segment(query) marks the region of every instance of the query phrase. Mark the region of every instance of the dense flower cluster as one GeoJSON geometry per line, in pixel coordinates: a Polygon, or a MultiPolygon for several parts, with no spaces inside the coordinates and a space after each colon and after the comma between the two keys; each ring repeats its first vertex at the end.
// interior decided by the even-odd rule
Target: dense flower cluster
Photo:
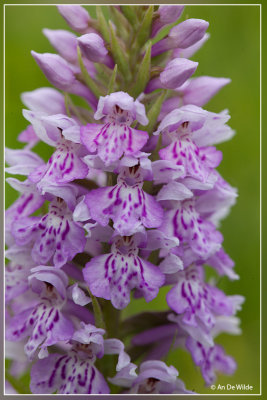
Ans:
{"type": "Polygon", "coordinates": [[[91,18],[84,7],[61,5],[58,10],[68,24],[79,36],[69,31],[44,29],[44,33],[58,54],[39,54],[33,51],[32,55],[50,83],[56,88],[41,88],[22,94],[22,100],[27,108],[22,113],[30,124],[17,138],[26,145],[21,150],[6,149],[7,173],[27,176],[24,181],[9,177],[8,183],[22,194],[6,212],[6,256],[9,262],[6,268],[6,356],[13,360],[12,373],[18,377],[31,367],[31,393],[90,394],[110,393],[109,383],[121,393],[192,393],[195,384],[188,379],[188,390],[178,376],[178,370],[162,361],[171,350],[179,346],[190,353],[195,364],[199,366],[207,386],[216,380],[216,371],[231,375],[236,369],[235,361],[213,339],[222,332],[239,333],[239,321],[236,315],[244,299],[240,295],[228,296],[205,276],[205,263],[222,276],[237,280],[233,262],[223,249],[223,236],[217,228],[236,200],[237,191],[226,182],[216,170],[222,159],[222,154],[215,145],[231,138],[234,133],[228,124],[229,112],[213,113],[202,108],[215,93],[228,83],[229,79],[204,76],[191,78],[199,64],[189,59],[207,40],[208,21],[189,19],[174,25],[183,12],[183,6],[113,6],[108,8],[112,21],[109,25],[98,6],[96,19],[91,18]],[[170,287],[166,299],[170,309],[163,313],[151,312],[120,321],[120,311],[136,298],[144,297],[147,302],[156,298],[162,286],[170,287]],[[50,160],[44,160],[31,150],[41,140],[52,148],[50,160]],[[71,94],[81,96],[88,106],[75,105],[71,94]],[[141,360],[137,351],[141,346],[143,356],[141,360]]]}

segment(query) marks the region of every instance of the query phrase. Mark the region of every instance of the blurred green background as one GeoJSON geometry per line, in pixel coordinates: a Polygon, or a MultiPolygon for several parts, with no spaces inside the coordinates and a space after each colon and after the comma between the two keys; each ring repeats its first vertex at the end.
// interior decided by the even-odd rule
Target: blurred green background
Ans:
{"type": "MultiPolygon", "coordinates": [[[[260,283],[259,218],[260,116],[260,6],[187,6],[181,19],[188,18],[201,18],[210,22],[208,32],[212,35],[204,47],[191,58],[200,63],[195,76],[206,75],[231,78],[232,82],[211,100],[204,108],[216,112],[228,108],[232,117],[229,123],[236,132],[236,136],[230,141],[218,146],[223,152],[224,157],[219,169],[225,179],[232,185],[237,187],[239,192],[238,202],[228,217],[222,224],[221,229],[225,237],[224,244],[225,249],[236,262],[236,272],[241,276],[239,281],[231,282],[224,278],[219,281],[218,286],[229,294],[242,294],[247,298],[240,315],[243,332],[241,336],[220,335],[216,341],[225,346],[226,352],[237,360],[238,368],[232,377],[218,376],[217,384],[249,384],[253,386],[252,394],[260,393],[260,283]]],[[[55,6],[5,6],[5,31],[5,136],[6,146],[13,148],[24,147],[16,139],[17,135],[28,125],[21,112],[23,105],[20,100],[20,94],[25,91],[30,91],[43,86],[50,86],[30,54],[30,49],[39,52],[55,52],[42,33],[42,28],[61,29],[69,29],[63,18],[59,15],[55,6]]],[[[212,392],[209,388],[205,388],[198,369],[194,367],[189,354],[177,349],[168,357],[168,362],[177,367],[188,388],[200,393],[222,394],[223,390],[212,392]]],[[[125,316],[136,312],[154,309],[166,309],[165,289],[162,294],[155,300],[148,304],[141,300],[133,301],[124,312],[125,316]]],[[[15,199],[17,195],[7,184],[6,191],[6,204],[7,208],[15,199]]],[[[52,151],[47,145],[39,144],[36,150],[46,159],[52,151]]],[[[93,17],[96,11],[93,6],[87,6],[88,10],[93,17]]]]}

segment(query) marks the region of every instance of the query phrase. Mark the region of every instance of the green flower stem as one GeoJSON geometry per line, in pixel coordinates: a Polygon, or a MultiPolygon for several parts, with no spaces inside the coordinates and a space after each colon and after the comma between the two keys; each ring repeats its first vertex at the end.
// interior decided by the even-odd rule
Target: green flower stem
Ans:
{"type": "Polygon", "coordinates": [[[95,322],[95,326],[102,329],[106,330],[106,326],[101,308],[97,298],[92,294],[89,288],[87,288],[87,289],[92,300],[92,304],[94,313],[95,322]]]}
{"type": "Polygon", "coordinates": [[[119,309],[114,308],[111,302],[112,301],[101,299],[101,304],[103,312],[104,319],[106,324],[107,336],[110,338],[118,338],[120,335],[119,329],[120,317],[121,313],[119,309]]]}

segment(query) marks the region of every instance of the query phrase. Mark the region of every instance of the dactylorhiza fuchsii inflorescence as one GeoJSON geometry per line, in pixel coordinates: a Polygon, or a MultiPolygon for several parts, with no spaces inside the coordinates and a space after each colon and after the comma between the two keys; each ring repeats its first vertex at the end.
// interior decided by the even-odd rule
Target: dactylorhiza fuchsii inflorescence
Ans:
{"type": "Polygon", "coordinates": [[[205,265],[212,267],[218,276],[226,276],[232,280],[239,278],[233,269],[234,263],[223,248],[223,237],[219,230],[220,223],[236,200],[237,190],[229,185],[216,170],[222,159],[222,154],[215,145],[231,138],[235,132],[226,124],[230,117],[227,110],[215,114],[202,108],[230,79],[205,76],[193,77],[199,63],[190,59],[209,37],[207,21],[190,18],[182,21],[183,6],[108,6],[109,20],[104,17],[102,8],[97,6],[97,18],[91,18],[86,9],[80,6],[60,5],[58,10],[73,31],[44,29],[43,32],[58,54],[32,52],[33,57],[53,87],[39,88],[21,95],[26,108],[22,113],[29,124],[17,139],[26,144],[22,150],[6,149],[7,173],[26,176],[25,180],[9,177],[6,181],[21,194],[6,212],[6,256],[9,262],[6,268],[6,356],[13,361],[7,372],[14,391],[18,391],[21,374],[30,369],[30,389],[33,394],[105,394],[109,393],[178,394],[194,394],[194,385],[189,376],[185,383],[178,378],[178,369],[165,362],[169,353],[178,347],[188,351],[208,386],[216,381],[216,373],[233,374],[237,364],[214,339],[221,333],[238,334],[240,330],[236,314],[244,300],[241,295],[228,296],[215,285],[217,280],[205,277],[205,265]],[[161,288],[169,287],[166,298],[169,309],[164,312],[148,311],[123,319],[120,311],[142,296],[148,303],[157,297],[161,288]],[[52,148],[50,160],[44,160],[31,150],[41,140],[52,148]]]}

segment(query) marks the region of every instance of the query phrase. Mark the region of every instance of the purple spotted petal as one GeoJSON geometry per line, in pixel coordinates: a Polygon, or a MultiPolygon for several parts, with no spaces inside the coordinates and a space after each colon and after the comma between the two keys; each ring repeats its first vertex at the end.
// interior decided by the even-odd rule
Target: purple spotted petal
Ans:
{"type": "Polygon", "coordinates": [[[25,352],[30,361],[32,360],[37,349],[41,346],[44,348],[52,345],[62,340],[68,340],[72,337],[74,330],[72,322],[64,316],[60,309],[52,304],[50,300],[44,300],[36,307],[14,316],[11,320],[7,330],[6,331],[6,336],[7,340],[18,341],[28,336],[31,336],[25,346],[25,352]]]}
{"type": "Polygon", "coordinates": [[[28,283],[28,281],[29,269],[23,267],[19,265],[14,267],[12,266],[7,265],[5,272],[5,299],[6,303],[7,303],[15,297],[16,297],[25,292],[29,288],[28,283]]]}
{"type": "Polygon", "coordinates": [[[158,268],[137,256],[138,251],[131,239],[129,243],[125,240],[119,240],[113,244],[113,252],[95,257],[87,264],[83,271],[85,280],[88,284],[92,293],[96,296],[110,300],[115,308],[121,309],[126,307],[130,300],[130,291],[136,287],[142,293],[147,301],[149,301],[156,297],[160,286],[164,283],[164,276],[158,268]],[[122,245],[123,250],[119,250],[122,245]]]}
{"type": "Polygon", "coordinates": [[[115,229],[122,235],[130,235],[134,233],[143,225],[148,228],[160,227],[163,216],[163,211],[161,207],[152,196],[146,193],[142,190],[143,180],[141,172],[137,166],[132,168],[126,168],[122,170],[118,177],[118,184],[113,187],[100,188],[92,191],[86,195],[85,201],[90,211],[91,217],[104,226],[108,224],[110,218],[113,220],[115,229]]]}
{"type": "Polygon", "coordinates": [[[32,183],[27,180],[23,182],[19,181],[14,178],[7,178],[6,181],[16,190],[22,192],[22,195],[6,210],[5,215],[5,238],[7,244],[11,244],[14,240],[11,233],[12,225],[14,221],[23,217],[27,217],[33,213],[41,207],[45,200],[43,196],[40,195],[36,188],[32,183]]]}
{"type": "Polygon", "coordinates": [[[215,324],[215,315],[224,315],[229,316],[234,315],[236,311],[240,306],[244,299],[240,296],[227,296],[221,291],[215,287],[204,283],[201,277],[201,269],[193,266],[192,267],[188,267],[183,271],[177,272],[177,283],[167,295],[167,301],[170,307],[179,314],[183,314],[183,323],[189,325],[197,327],[198,325],[203,326],[209,331],[215,324]]]}
{"type": "Polygon", "coordinates": [[[58,143],[56,150],[51,157],[48,162],[45,168],[42,169],[41,174],[37,175],[36,173],[30,175],[29,179],[36,183],[37,183],[37,187],[42,193],[43,189],[43,185],[45,186],[50,184],[54,184],[59,185],[70,182],[76,179],[82,179],[86,177],[88,173],[88,166],[83,162],[79,156],[80,149],[80,145],[77,145],[69,141],[62,139],[60,143],[58,143]]]}
{"type": "Polygon", "coordinates": [[[174,164],[172,161],[164,160],[158,160],[152,163],[153,179],[156,185],[157,184],[166,183],[171,182],[179,178],[184,175],[184,168],[183,166],[174,164]]]}
{"type": "Polygon", "coordinates": [[[40,219],[38,217],[24,218],[14,222],[12,228],[12,232],[18,245],[23,245],[33,241],[34,243],[32,251],[32,256],[36,263],[41,264],[45,264],[53,258],[53,262],[56,267],[61,267],[68,261],[72,260],[75,255],[83,251],[86,240],[83,229],[78,224],[72,220],[72,215],[64,203],[56,200],[50,204],[49,213],[40,219]]]}
{"type": "Polygon", "coordinates": [[[119,159],[123,155],[130,155],[140,150],[144,146],[148,139],[148,135],[147,132],[136,130],[124,123],[119,124],[114,122],[112,123],[108,123],[104,125],[94,124],[89,124],[81,128],[81,141],[91,153],[97,152],[97,154],[106,165],[109,165],[119,159]]]}
{"type": "Polygon", "coordinates": [[[156,197],[158,201],[171,200],[177,200],[179,201],[187,199],[193,197],[193,193],[186,186],[181,183],[173,181],[171,182],[161,188],[156,197]]]}
{"type": "Polygon", "coordinates": [[[228,375],[232,375],[236,369],[236,362],[232,357],[228,356],[224,353],[224,349],[220,346],[216,345],[212,347],[206,347],[201,344],[190,337],[187,340],[186,345],[191,354],[194,361],[196,365],[200,367],[202,374],[207,386],[215,382],[216,378],[216,371],[218,371],[228,375]]]}
{"type": "Polygon", "coordinates": [[[45,359],[36,361],[38,362],[33,365],[31,372],[31,384],[30,386],[32,393],[37,394],[49,393],[68,394],[108,394],[110,391],[108,386],[103,376],[89,360],[79,358],[79,355],[74,350],[65,355],[55,354],[51,354],[45,359]]]}
{"type": "Polygon", "coordinates": [[[176,209],[170,210],[167,211],[160,230],[165,233],[169,237],[177,237],[182,243],[187,241],[193,252],[204,259],[206,259],[212,255],[220,249],[223,238],[219,231],[216,231],[214,226],[211,222],[201,219],[198,213],[195,211],[194,200],[189,199],[177,203],[176,209]]]}
{"type": "Polygon", "coordinates": [[[194,142],[188,137],[186,137],[181,140],[176,140],[171,143],[168,147],[164,148],[159,151],[160,158],[164,160],[170,161],[174,164],[184,166],[184,175],[181,177],[192,177],[203,182],[206,182],[212,172],[212,168],[217,167],[220,163],[222,156],[222,152],[218,151],[213,147],[205,148],[198,148],[194,142]]]}

